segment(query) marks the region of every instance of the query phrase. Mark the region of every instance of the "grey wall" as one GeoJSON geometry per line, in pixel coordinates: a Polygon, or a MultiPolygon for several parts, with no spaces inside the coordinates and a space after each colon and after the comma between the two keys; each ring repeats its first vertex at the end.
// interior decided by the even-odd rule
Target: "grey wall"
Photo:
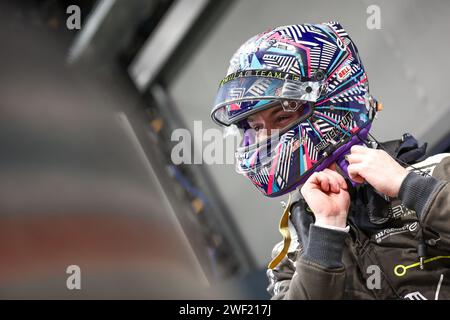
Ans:
{"type": "MultiPolygon", "coordinates": [[[[340,21],[357,44],[368,73],[372,93],[383,102],[385,107],[378,117],[373,132],[380,139],[398,138],[403,132],[411,132],[419,138],[425,137],[434,144],[448,128],[450,91],[446,85],[446,76],[450,70],[446,57],[450,47],[450,3],[445,1],[344,1],[244,0],[237,2],[207,39],[201,45],[193,59],[189,61],[171,85],[170,91],[188,128],[193,129],[193,120],[203,120],[203,129],[213,127],[209,114],[218,83],[225,75],[229,59],[239,45],[255,34],[278,25],[340,21]],[[381,30],[368,30],[366,26],[367,8],[371,3],[381,7],[381,30]]],[[[232,165],[208,165],[207,170],[213,178],[229,207],[258,263],[262,268],[269,260],[269,255],[273,244],[281,239],[276,227],[281,213],[280,199],[265,198],[244,178],[235,174],[232,165]]]]}

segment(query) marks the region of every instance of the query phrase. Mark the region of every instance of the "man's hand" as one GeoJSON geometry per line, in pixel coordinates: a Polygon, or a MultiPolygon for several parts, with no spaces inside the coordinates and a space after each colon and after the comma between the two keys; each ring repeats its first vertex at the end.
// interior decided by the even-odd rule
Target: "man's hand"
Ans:
{"type": "Polygon", "coordinates": [[[351,153],[346,158],[349,163],[348,168],[349,177],[354,181],[360,183],[366,181],[374,187],[378,191],[390,197],[397,197],[402,183],[409,172],[401,166],[389,155],[384,150],[372,149],[362,146],[356,145],[351,148],[351,153]]]}
{"type": "Polygon", "coordinates": [[[310,208],[313,212],[317,223],[324,225],[340,227],[342,228],[346,227],[346,221],[350,202],[350,198],[345,180],[340,174],[333,170],[329,169],[326,169],[320,172],[317,172],[311,175],[302,187],[300,191],[310,208]]]}

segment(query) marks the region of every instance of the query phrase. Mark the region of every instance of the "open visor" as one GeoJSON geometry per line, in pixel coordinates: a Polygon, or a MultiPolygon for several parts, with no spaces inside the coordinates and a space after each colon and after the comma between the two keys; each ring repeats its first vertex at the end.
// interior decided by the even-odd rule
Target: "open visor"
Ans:
{"type": "Polygon", "coordinates": [[[273,72],[269,70],[250,70],[228,75],[221,83],[217,94],[212,113],[213,120],[220,124],[227,126],[240,120],[255,112],[259,111],[266,107],[269,102],[273,100],[297,100],[307,102],[316,102],[320,94],[324,81],[315,81],[292,74],[281,72],[273,72]]]}

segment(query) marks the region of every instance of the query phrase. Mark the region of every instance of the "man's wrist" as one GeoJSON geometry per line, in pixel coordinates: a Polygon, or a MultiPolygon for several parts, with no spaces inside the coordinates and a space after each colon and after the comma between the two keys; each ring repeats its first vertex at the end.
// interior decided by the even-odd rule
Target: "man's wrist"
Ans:
{"type": "Polygon", "coordinates": [[[341,228],[345,228],[347,224],[346,221],[346,214],[345,216],[341,216],[329,217],[320,218],[316,217],[315,225],[322,226],[322,227],[327,226],[341,228]]]}
{"type": "Polygon", "coordinates": [[[337,231],[348,233],[350,228],[349,228],[348,224],[346,227],[340,227],[329,225],[321,224],[320,222],[316,222],[313,224],[317,227],[328,229],[332,230],[337,231]]]}
{"type": "Polygon", "coordinates": [[[404,169],[404,171],[398,175],[397,180],[396,178],[397,182],[395,185],[397,186],[395,191],[394,192],[393,197],[398,197],[400,190],[404,180],[408,176],[409,172],[408,170],[404,169]]]}

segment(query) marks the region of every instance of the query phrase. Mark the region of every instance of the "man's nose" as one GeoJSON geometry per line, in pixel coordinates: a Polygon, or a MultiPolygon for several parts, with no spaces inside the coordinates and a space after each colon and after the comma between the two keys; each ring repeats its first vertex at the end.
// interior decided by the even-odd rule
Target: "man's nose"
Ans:
{"type": "Polygon", "coordinates": [[[269,134],[266,129],[261,129],[263,130],[258,131],[258,133],[257,137],[258,141],[260,141],[266,138],[269,134]]]}
{"type": "Polygon", "coordinates": [[[258,131],[257,137],[258,141],[260,141],[272,135],[273,129],[274,128],[268,128],[264,126],[264,128],[258,131]]]}

